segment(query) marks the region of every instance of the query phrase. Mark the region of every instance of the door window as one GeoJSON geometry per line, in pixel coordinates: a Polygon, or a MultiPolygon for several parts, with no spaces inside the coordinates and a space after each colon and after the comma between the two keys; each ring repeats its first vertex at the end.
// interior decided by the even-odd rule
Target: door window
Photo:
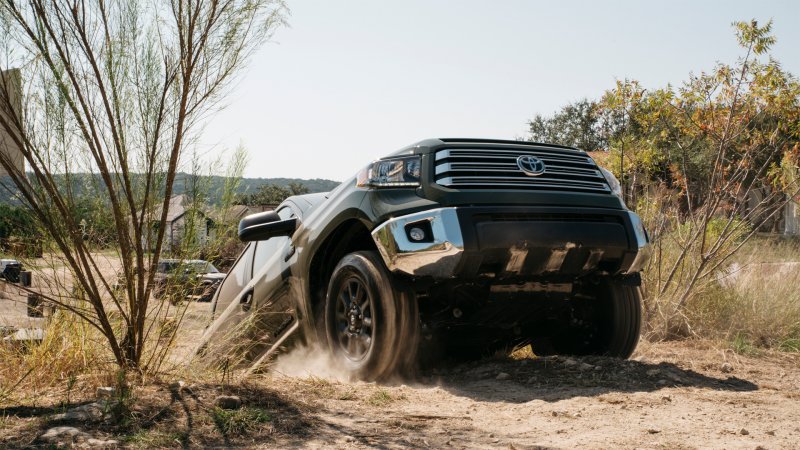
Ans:
{"type": "Polygon", "coordinates": [[[219,315],[236,299],[238,295],[249,282],[251,278],[251,274],[252,258],[255,246],[250,243],[245,249],[233,266],[230,270],[219,289],[219,292],[214,310],[215,315],[219,315]]]}
{"type": "MultiPolygon", "coordinates": [[[[278,251],[283,248],[284,244],[291,238],[283,236],[279,236],[263,241],[259,241],[256,246],[253,264],[253,275],[257,274],[259,270],[263,268],[266,262],[278,251]]],[[[282,220],[296,217],[292,210],[288,207],[284,207],[276,211],[282,220]]]]}

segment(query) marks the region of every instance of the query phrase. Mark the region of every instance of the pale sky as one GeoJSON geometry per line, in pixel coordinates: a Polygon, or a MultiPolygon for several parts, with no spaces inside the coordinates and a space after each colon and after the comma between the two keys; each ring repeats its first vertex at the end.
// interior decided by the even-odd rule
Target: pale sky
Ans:
{"type": "Polygon", "coordinates": [[[408,0],[400,1],[352,0],[288,0],[290,27],[281,29],[255,56],[232,91],[226,108],[214,116],[201,139],[201,152],[214,155],[243,143],[250,153],[245,177],[347,178],[371,161],[421,139],[436,137],[480,137],[510,139],[526,134],[526,121],[538,113],[550,114],[568,101],[598,97],[618,79],[637,79],[648,89],[684,81],[690,72],[710,70],[716,61],[733,63],[740,54],[730,23],[737,20],[774,20],[773,31],[778,40],[771,53],[792,73],[800,76],[800,1],[542,1],[508,0],[480,1],[408,0]]]}

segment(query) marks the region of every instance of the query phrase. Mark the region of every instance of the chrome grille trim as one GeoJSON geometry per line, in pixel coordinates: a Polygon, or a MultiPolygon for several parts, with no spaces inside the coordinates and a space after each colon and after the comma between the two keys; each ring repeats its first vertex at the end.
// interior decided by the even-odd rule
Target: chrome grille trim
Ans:
{"type": "Polygon", "coordinates": [[[476,148],[451,148],[440,150],[435,154],[435,183],[444,187],[473,189],[478,188],[490,189],[501,188],[611,193],[610,187],[597,166],[587,154],[552,148],[533,147],[516,149],[476,148]],[[544,162],[546,169],[544,175],[532,177],[526,174],[518,167],[516,160],[523,155],[534,155],[544,162]]]}
{"type": "MultiPolygon", "coordinates": [[[[451,172],[461,171],[484,172],[498,172],[519,171],[517,164],[497,164],[489,163],[485,164],[479,163],[445,163],[436,165],[436,175],[451,172]]],[[[575,167],[551,165],[546,163],[546,173],[565,175],[585,176],[596,178],[603,178],[601,173],[598,169],[575,168],[575,167]]]]}

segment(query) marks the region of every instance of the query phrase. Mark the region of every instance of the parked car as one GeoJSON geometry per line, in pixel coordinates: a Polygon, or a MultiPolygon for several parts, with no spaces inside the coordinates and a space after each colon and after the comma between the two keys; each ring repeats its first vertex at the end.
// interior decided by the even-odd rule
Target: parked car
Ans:
{"type": "Polygon", "coordinates": [[[212,263],[204,260],[161,259],[158,263],[154,277],[154,296],[161,297],[168,295],[175,302],[185,299],[200,301],[210,301],[217,289],[225,274],[220,272],[212,263]]]}
{"type": "Polygon", "coordinates": [[[648,258],[649,238],[638,216],[624,205],[618,181],[579,149],[550,144],[478,139],[431,139],[416,143],[371,164],[329,193],[290,197],[275,210],[246,217],[239,224],[239,238],[249,243],[214,296],[213,320],[201,340],[198,355],[216,363],[239,361],[254,368],[292,340],[321,344],[339,366],[356,378],[376,381],[413,367],[421,350],[476,356],[501,349],[531,345],[536,354],[608,355],[627,359],[634,350],[639,339],[641,316],[640,271],[648,258]]]}
{"type": "Polygon", "coordinates": [[[14,283],[18,283],[20,280],[20,274],[23,270],[23,266],[18,260],[12,259],[0,259],[0,277],[10,282],[14,283]]]}

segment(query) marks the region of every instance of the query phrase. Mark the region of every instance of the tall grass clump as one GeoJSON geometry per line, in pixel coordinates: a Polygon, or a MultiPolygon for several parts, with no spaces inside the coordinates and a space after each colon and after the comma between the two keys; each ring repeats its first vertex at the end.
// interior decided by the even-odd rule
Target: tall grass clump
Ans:
{"type": "MultiPolygon", "coordinates": [[[[718,273],[712,286],[704,295],[695,297],[687,306],[687,315],[697,334],[728,340],[737,348],[775,348],[788,351],[800,351],[800,296],[800,261],[779,262],[776,257],[788,249],[798,248],[795,242],[788,241],[782,245],[764,245],[765,251],[741,255],[738,261],[731,263],[725,270],[718,273]]],[[[794,259],[798,259],[799,253],[794,253],[794,259]]],[[[759,238],[757,242],[765,241],[759,238]]]]}
{"type": "Polygon", "coordinates": [[[0,405],[9,404],[36,404],[44,398],[69,402],[70,396],[81,390],[109,384],[111,374],[116,366],[113,356],[105,344],[102,334],[76,316],[66,311],[56,310],[48,320],[48,324],[40,342],[4,341],[0,346],[0,405]]]}

